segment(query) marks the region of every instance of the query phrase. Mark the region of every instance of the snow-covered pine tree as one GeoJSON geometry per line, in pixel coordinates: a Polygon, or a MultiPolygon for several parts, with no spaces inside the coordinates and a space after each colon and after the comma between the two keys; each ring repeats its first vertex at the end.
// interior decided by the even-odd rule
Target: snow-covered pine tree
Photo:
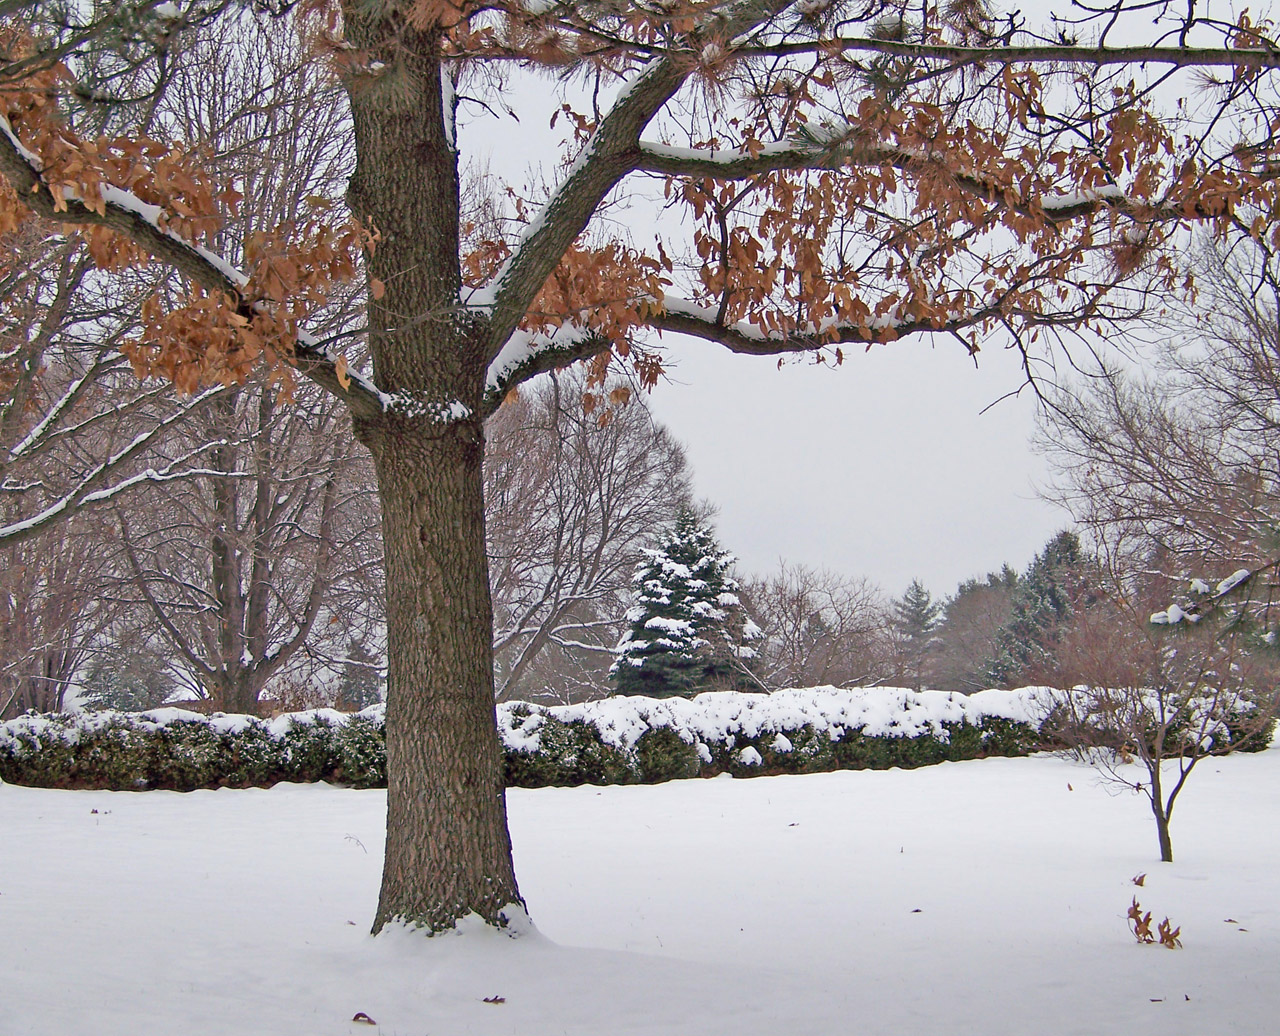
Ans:
{"type": "Polygon", "coordinates": [[[737,593],[740,585],[728,574],[735,557],[721,548],[710,525],[689,509],[680,510],[674,528],[657,547],[646,551],[647,561],[636,570],[634,602],[626,617],[631,626],[617,645],[618,657],[610,671],[618,693],[659,697],[690,696],[706,689],[755,686],[749,671],[756,652],[748,644],[761,634],[745,613],[737,593]]]}

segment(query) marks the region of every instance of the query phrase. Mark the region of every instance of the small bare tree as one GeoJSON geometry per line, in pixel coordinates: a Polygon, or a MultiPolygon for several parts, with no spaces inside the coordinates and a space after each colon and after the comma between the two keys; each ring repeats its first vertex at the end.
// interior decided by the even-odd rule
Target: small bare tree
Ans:
{"type": "Polygon", "coordinates": [[[890,666],[887,636],[890,621],[884,595],[876,585],[867,580],[782,562],[777,571],[766,577],[753,579],[745,585],[742,595],[762,635],[753,645],[757,652],[756,673],[767,689],[829,685],[844,687],[872,685],[888,677],[890,666]]]}
{"type": "Polygon", "coordinates": [[[1280,673],[1273,653],[1250,648],[1249,638],[1238,618],[1251,608],[1249,599],[1231,601],[1232,616],[1207,616],[1201,629],[1198,623],[1169,623],[1170,611],[1151,613],[1152,602],[1169,599],[1170,589],[1163,584],[1145,587],[1145,594],[1118,592],[1080,612],[1056,650],[1054,671],[1037,675],[1058,688],[1050,727],[1063,744],[1098,766],[1109,780],[1146,796],[1155,819],[1161,861],[1173,862],[1170,823],[1177,799],[1201,760],[1265,747],[1273,730],[1280,694],[1276,681],[1280,673]]]}

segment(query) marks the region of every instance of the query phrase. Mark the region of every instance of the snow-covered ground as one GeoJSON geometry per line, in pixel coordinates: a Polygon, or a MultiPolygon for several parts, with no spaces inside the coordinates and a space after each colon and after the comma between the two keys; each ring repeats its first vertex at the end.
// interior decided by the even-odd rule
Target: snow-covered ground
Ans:
{"type": "Polygon", "coordinates": [[[1276,1032],[1280,1022],[1280,747],[1206,763],[1190,782],[1173,820],[1176,864],[1161,866],[1145,800],[1101,786],[1091,769],[1057,758],[989,759],[904,771],[864,771],[777,778],[688,780],[663,785],[512,791],[510,799],[518,872],[539,931],[514,940],[483,929],[431,940],[400,931],[374,939],[366,935],[377,895],[385,793],[313,785],[190,793],[63,792],[0,785],[0,1035],[316,1036],[377,1032],[390,1036],[720,1034],[1196,1034],[1276,1032]],[[1124,917],[1135,893],[1144,907],[1182,927],[1182,950],[1136,945],[1124,917]],[[360,1011],[377,1026],[350,1021],[360,1011]]]}

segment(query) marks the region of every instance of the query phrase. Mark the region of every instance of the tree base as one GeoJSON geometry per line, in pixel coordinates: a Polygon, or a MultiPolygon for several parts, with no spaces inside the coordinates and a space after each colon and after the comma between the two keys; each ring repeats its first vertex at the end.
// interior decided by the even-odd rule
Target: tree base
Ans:
{"type": "Polygon", "coordinates": [[[389,918],[374,928],[372,934],[376,936],[398,931],[429,937],[460,935],[476,932],[498,933],[512,939],[535,936],[539,934],[523,903],[509,903],[498,911],[493,922],[474,911],[457,918],[452,924],[435,924],[398,917],[389,918]]]}

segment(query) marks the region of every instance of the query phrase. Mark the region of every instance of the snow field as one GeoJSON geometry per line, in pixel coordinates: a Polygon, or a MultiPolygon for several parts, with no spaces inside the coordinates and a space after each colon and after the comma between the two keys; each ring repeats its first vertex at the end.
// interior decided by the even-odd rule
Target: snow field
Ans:
{"type": "Polygon", "coordinates": [[[1274,1032],[1280,1000],[1280,748],[1205,762],[1190,782],[1172,822],[1176,864],[1160,865],[1146,801],[1102,786],[1091,769],[1058,758],[988,759],[903,771],[851,771],[795,777],[677,781],[662,785],[513,790],[509,797],[518,873],[538,930],[515,940],[481,929],[430,940],[402,931],[368,937],[379,876],[385,793],[315,785],[189,793],[62,792],[0,785],[0,984],[9,994],[0,1007],[2,1036],[62,1034],[399,1034],[815,1034],[1209,1034],[1274,1032]],[[1184,950],[1137,946],[1124,915],[1134,894],[1159,919],[1167,915],[1183,929],[1184,950]],[[376,1028],[350,1021],[357,1011],[370,1015],[376,1028]]]}

